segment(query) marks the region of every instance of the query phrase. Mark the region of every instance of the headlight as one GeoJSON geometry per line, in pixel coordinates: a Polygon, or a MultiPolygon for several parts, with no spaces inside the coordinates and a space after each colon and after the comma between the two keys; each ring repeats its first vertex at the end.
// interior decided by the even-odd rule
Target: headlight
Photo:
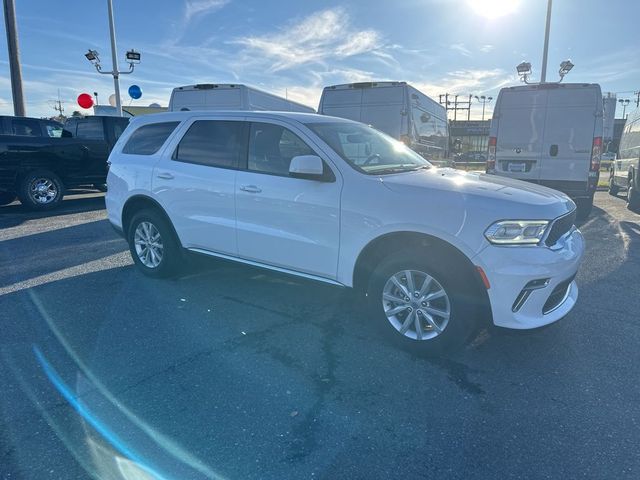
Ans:
{"type": "Polygon", "coordinates": [[[522,244],[538,244],[542,239],[549,224],[549,221],[539,220],[506,220],[493,223],[485,232],[485,236],[490,243],[497,244],[509,244],[513,245],[522,244]]]}

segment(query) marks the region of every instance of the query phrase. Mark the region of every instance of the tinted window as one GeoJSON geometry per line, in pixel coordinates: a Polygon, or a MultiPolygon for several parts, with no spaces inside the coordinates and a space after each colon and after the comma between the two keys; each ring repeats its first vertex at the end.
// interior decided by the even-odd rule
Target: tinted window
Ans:
{"type": "Polygon", "coordinates": [[[246,124],[242,122],[228,121],[202,120],[193,123],[178,145],[174,154],[174,160],[226,168],[237,168],[245,155],[246,135],[246,124]]]}
{"type": "Polygon", "coordinates": [[[100,118],[93,118],[89,117],[78,121],[77,132],[76,136],[79,138],[91,139],[100,140],[104,140],[104,133],[102,119],[100,118]]]}
{"type": "Polygon", "coordinates": [[[283,175],[288,175],[290,162],[293,157],[301,155],[315,155],[314,151],[296,135],[287,129],[277,125],[262,123],[252,123],[250,133],[248,164],[248,170],[283,175]]]}
{"type": "Polygon", "coordinates": [[[128,126],[129,120],[128,118],[124,118],[114,117],[113,131],[114,135],[114,139],[116,140],[119,138],[126,128],[128,126]]]}
{"type": "Polygon", "coordinates": [[[151,155],[157,152],[180,122],[164,122],[141,126],[129,138],[123,149],[123,153],[129,154],[146,155],[151,155]]]}
{"type": "Polygon", "coordinates": [[[16,118],[12,120],[12,131],[13,135],[26,136],[35,136],[39,137],[43,135],[41,135],[40,125],[38,121],[30,119],[22,118],[16,118]]]}

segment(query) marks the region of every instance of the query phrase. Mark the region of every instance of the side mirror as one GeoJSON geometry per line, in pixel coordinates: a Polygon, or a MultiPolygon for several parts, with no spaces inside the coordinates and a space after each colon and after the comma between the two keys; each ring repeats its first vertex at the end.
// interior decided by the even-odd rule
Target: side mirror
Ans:
{"type": "Polygon", "coordinates": [[[321,180],[324,175],[324,165],[322,159],[315,155],[302,155],[292,157],[289,168],[289,173],[291,177],[317,180],[321,180]]]}
{"type": "Polygon", "coordinates": [[[61,138],[71,138],[73,137],[72,133],[68,130],[64,129],[61,132],[61,138]]]}

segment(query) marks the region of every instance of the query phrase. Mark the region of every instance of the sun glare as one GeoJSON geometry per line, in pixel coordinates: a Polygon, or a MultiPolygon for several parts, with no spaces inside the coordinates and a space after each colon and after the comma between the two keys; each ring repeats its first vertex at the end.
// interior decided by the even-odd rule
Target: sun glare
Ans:
{"type": "Polygon", "coordinates": [[[518,7],[520,3],[520,0],[468,0],[468,3],[476,13],[489,19],[494,19],[513,13],[518,7]]]}

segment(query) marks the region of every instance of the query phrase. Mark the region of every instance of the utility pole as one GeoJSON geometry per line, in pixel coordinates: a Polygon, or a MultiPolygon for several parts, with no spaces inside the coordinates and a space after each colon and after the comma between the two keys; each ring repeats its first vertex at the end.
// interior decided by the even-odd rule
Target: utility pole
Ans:
{"type": "Polygon", "coordinates": [[[640,90],[635,92],[632,94],[636,96],[636,107],[640,107],[640,90]]]}
{"type": "Polygon", "coordinates": [[[21,68],[20,64],[16,17],[14,0],[4,0],[4,15],[6,27],[7,41],[10,71],[13,103],[15,116],[26,116],[25,105],[23,93],[21,68]]]}
{"type": "Polygon", "coordinates": [[[58,88],[58,99],[54,103],[53,109],[57,112],[58,112],[58,115],[61,119],[64,115],[64,108],[62,105],[60,98],[60,91],[58,88]]]}
{"type": "Polygon", "coordinates": [[[549,40],[550,30],[551,16],[552,4],[552,0],[548,0],[546,20],[545,36],[544,43],[542,65],[541,74],[541,78],[540,83],[545,83],[546,81],[547,62],[548,54],[549,40]]]}

